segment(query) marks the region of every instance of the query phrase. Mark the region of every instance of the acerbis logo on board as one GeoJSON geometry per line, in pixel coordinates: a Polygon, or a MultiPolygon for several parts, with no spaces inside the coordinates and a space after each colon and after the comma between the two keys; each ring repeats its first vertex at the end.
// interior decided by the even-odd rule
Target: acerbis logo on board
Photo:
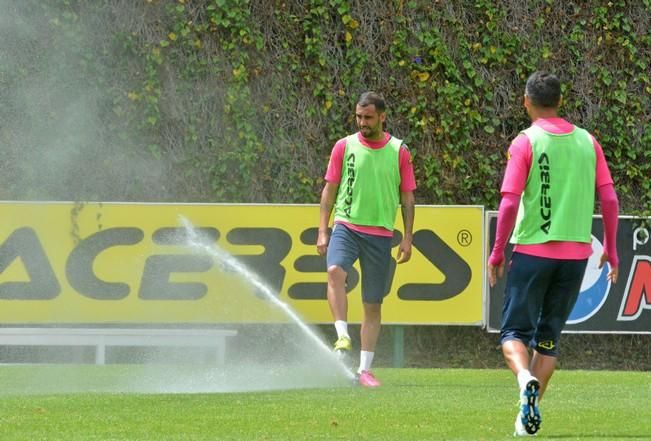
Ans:
{"type": "MultiPolygon", "coordinates": [[[[9,221],[0,226],[0,318],[6,322],[21,322],[152,321],[165,322],[264,321],[262,313],[256,316],[223,306],[239,293],[255,308],[262,300],[244,279],[206,253],[197,253],[187,241],[187,232],[178,219],[183,216],[213,242],[263,279],[270,289],[310,322],[321,323],[331,320],[326,301],[327,274],[325,258],[316,253],[318,205],[177,204],[85,203],[0,203],[0,213],[9,221]]],[[[391,282],[385,317],[387,323],[451,323],[476,324],[482,320],[482,207],[421,206],[414,227],[412,260],[399,267],[393,260],[388,277],[391,282]]],[[[347,288],[352,296],[362,296],[357,263],[350,274],[347,288]]],[[[353,321],[361,318],[361,302],[352,300],[349,311],[353,321]]],[[[398,219],[392,254],[395,258],[401,235],[401,223],[398,219]]]]}
{"type": "MultiPolygon", "coordinates": [[[[105,228],[80,241],[67,257],[64,272],[68,283],[80,296],[100,300],[120,300],[130,295],[131,289],[126,280],[109,282],[101,279],[93,269],[102,254],[112,248],[134,246],[146,240],[144,231],[136,227],[105,228]]],[[[21,300],[48,300],[58,296],[62,288],[53,266],[48,259],[46,248],[33,228],[18,228],[0,246],[0,274],[16,260],[21,260],[29,280],[0,282],[0,299],[21,300]]],[[[397,296],[403,300],[444,300],[460,294],[470,282],[472,272],[469,264],[432,230],[419,230],[414,233],[413,247],[446,276],[442,283],[408,283],[397,287],[397,296]]],[[[179,254],[153,254],[146,257],[139,285],[138,298],[145,300],[191,300],[200,298],[206,294],[208,287],[200,282],[173,283],[170,276],[175,273],[203,273],[216,266],[211,256],[179,254]]],[[[285,282],[286,270],[283,263],[293,245],[292,238],[288,232],[275,228],[237,228],[228,232],[226,238],[230,244],[263,246],[262,254],[234,255],[258,274],[263,274],[274,290],[280,292],[285,282]]],[[[325,262],[321,256],[302,255],[293,262],[294,270],[302,274],[324,273],[324,282],[295,282],[287,288],[289,297],[298,300],[326,299],[325,262]]],[[[183,247],[186,233],[184,228],[165,227],[155,231],[150,239],[154,245],[163,246],[183,247]]],[[[316,227],[302,231],[301,240],[305,245],[316,245],[316,227]]],[[[359,282],[358,272],[354,267],[348,281],[347,291],[355,289],[359,282]]],[[[214,228],[201,228],[201,234],[216,241],[220,236],[220,231],[214,228]]],[[[401,236],[398,231],[393,241],[394,248],[399,244],[401,236]]],[[[392,281],[396,268],[396,262],[393,258],[390,276],[392,281]]]]}

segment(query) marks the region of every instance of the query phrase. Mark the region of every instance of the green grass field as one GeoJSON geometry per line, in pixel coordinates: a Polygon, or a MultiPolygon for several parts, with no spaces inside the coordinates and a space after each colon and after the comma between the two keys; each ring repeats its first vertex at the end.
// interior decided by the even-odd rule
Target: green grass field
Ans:
{"type": "MultiPolygon", "coordinates": [[[[0,441],[63,440],[67,441],[116,440],[355,440],[392,441],[415,440],[512,440],[513,422],[518,408],[515,381],[507,370],[377,369],[376,374],[384,383],[380,389],[370,390],[357,387],[281,390],[266,392],[201,394],[147,394],[113,393],[23,394],[11,388],[18,378],[30,375],[30,370],[48,369],[41,366],[0,366],[0,386],[4,392],[0,397],[0,441]]],[[[543,424],[537,439],[578,440],[651,440],[651,372],[573,371],[559,370],[541,405],[543,424]]],[[[65,368],[69,375],[75,376],[75,369],[88,369],[72,365],[65,368]]]]}

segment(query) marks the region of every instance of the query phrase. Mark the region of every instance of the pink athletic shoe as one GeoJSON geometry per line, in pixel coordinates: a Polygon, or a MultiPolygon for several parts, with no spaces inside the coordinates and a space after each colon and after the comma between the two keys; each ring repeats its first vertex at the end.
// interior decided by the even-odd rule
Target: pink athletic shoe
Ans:
{"type": "Polygon", "coordinates": [[[379,387],[381,384],[370,371],[366,370],[359,374],[359,383],[361,386],[373,388],[374,387],[379,387]]]}

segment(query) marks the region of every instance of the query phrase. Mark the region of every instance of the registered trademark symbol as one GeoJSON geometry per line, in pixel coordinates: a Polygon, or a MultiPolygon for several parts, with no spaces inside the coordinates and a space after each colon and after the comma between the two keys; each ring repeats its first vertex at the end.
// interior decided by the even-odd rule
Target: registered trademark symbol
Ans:
{"type": "Polygon", "coordinates": [[[465,247],[469,246],[472,242],[472,235],[470,231],[463,229],[465,230],[460,230],[457,235],[457,241],[460,245],[465,247]]]}

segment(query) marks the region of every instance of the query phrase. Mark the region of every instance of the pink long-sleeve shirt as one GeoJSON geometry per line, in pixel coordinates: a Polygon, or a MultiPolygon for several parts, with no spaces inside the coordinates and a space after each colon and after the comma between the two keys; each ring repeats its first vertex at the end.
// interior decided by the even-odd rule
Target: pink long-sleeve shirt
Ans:
{"type": "MultiPolygon", "coordinates": [[[[513,141],[509,149],[509,158],[501,189],[502,197],[499,209],[495,244],[489,259],[490,265],[499,265],[504,259],[504,249],[515,224],[521,196],[525,188],[532,161],[532,148],[529,138],[522,132],[513,141]]],[[[608,260],[611,265],[618,265],[619,261],[615,244],[618,219],[618,202],[610,172],[601,145],[592,137],[596,155],[596,181],[595,186],[600,203],[604,222],[604,249],[608,256],[608,260]]],[[[513,250],[521,253],[549,258],[562,258],[572,260],[581,260],[589,257],[592,253],[591,243],[559,241],[551,241],[540,244],[516,244],[513,250]]],[[[540,118],[532,123],[548,132],[556,134],[570,133],[575,127],[563,118],[555,118],[540,118]]]]}
{"type": "MultiPolygon", "coordinates": [[[[341,180],[342,169],[346,145],[346,138],[342,138],[336,142],[332,150],[328,166],[325,177],[326,181],[333,184],[339,184],[341,180]]],[[[410,153],[406,146],[402,145],[399,154],[399,170],[401,179],[400,186],[400,192],[413,192],[416,188],[416,182],[410,153]]],[[[344,222],[338,222],[343,224],[352,229],[363,233],[387,237],[391,237],[393,232],[381,227],[356,225],[344,222]]],[[[378,149],[383,147],[389,142],[391,135],[385,132],[384,138],[378,141],[369,140],[362,136],[361,132],[357,132],[358,140],[365,146],[374,149],[378,149]]]]}

